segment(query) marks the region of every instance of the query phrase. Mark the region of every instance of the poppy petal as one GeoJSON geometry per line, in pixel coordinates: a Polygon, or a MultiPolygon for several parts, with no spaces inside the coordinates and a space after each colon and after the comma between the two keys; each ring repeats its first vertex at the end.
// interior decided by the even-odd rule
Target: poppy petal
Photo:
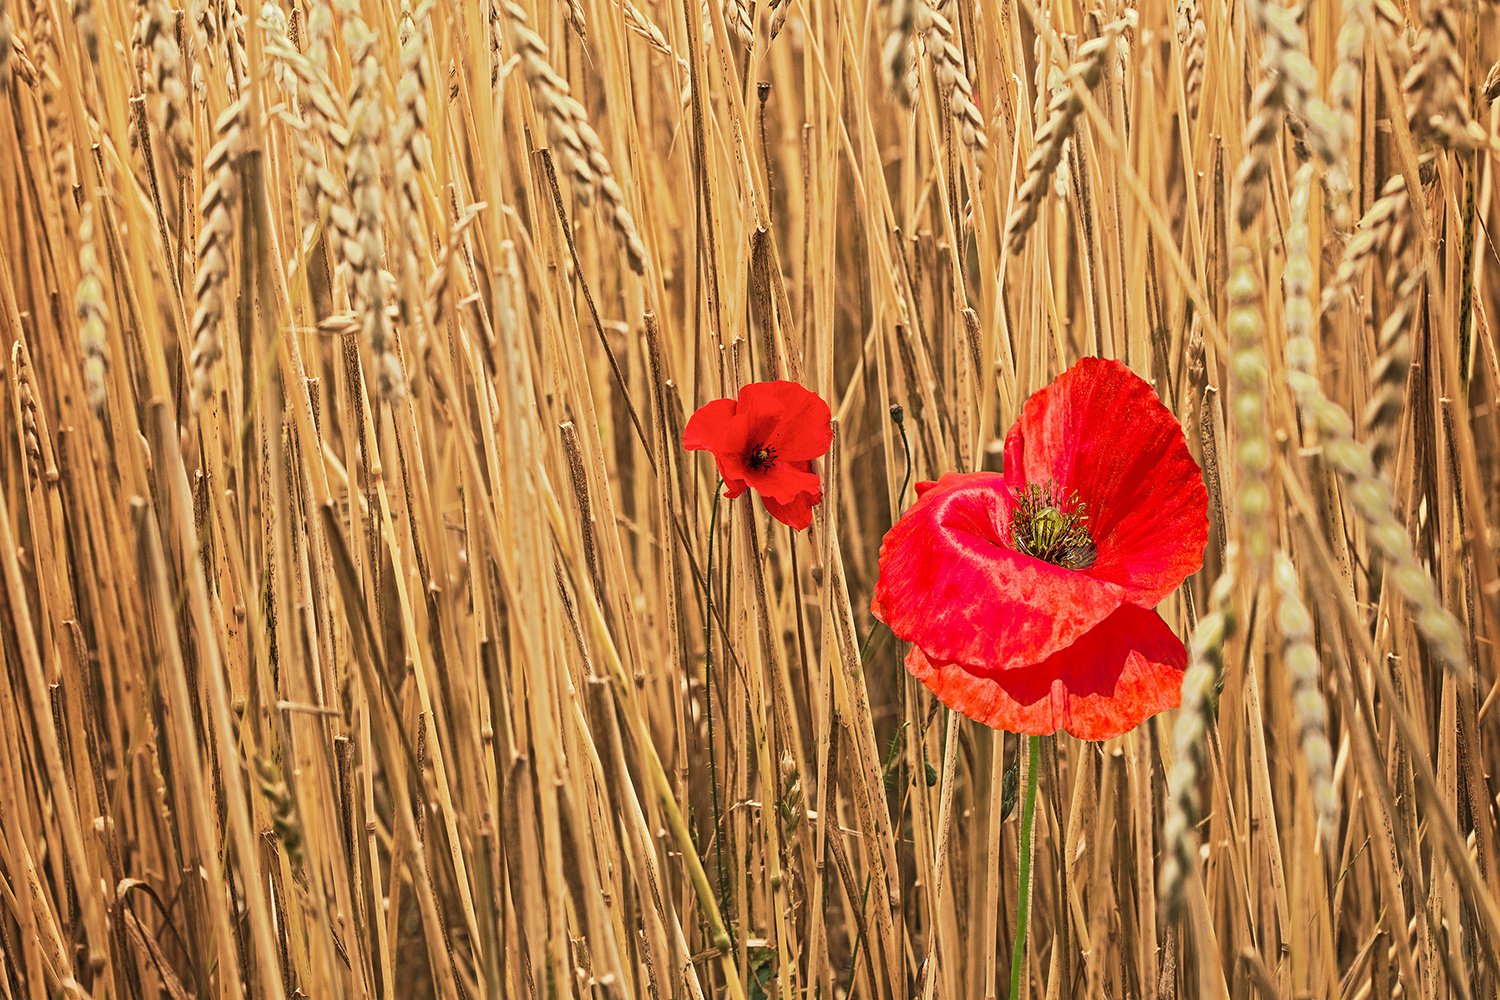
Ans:
{"type": "Polygon", "coordinates": [[[872,612],[901,638],[919,645],[935,660],[1013,667],[1038,663],[1067,646],[1113,613],[1126,597],[1120,586],[1014,552],[1007,542],[1011,496],[1000,473],[983,473],[947,474],[904,514],[883,540],[872,612]]]}
{"type": "Polygon", "coordinates": [[[725,439],[735,434],[736,401],[732,399],[716,399],[695,410],[684,428],[683,444],[684,450],[705,450],[718,451],[727,443],[738,449],[742,443],[737,440],[729,441],[725,439]]]}
{"type": "Polygon", "coordinates": [[[822,496],[820,491],[814,495],[806,492],[799,493],[795,499],[789,503],[782,503],[762,493],[762,500],[768,512],[779,521],[797,530],[803,530],[810,526],[812,519],[812,508],[821,502],[822,496]]]}
{"type": "Polygon", "coordinates": [[[1049,734],[1062,729],[1082,740],[1105,740],[1125,733],[1153,714],[1179,705],[1187,655],[1183,644],[1155,612],[1127,603],[1096,627],[1034,667],[976,671],[960,664],[935,660],[919,647],[912,647],[906,659],[907,669],[949,707],[982,724],[1016,733],[1049,734]]]}
{"type": "Polygon", "coordinates": [[[1028,399],[1021,418],[1008,433],[1005,449],[1005,478],[1014,490],[1050,482],[1085,501],[1098,558],[1085,574],[1121,588],[1126,600],[1150,608],[1202,565],[1202,551],[1208,535],[1207,496],[1200,469],[1188,451],[1181,425],[1144,380],[1118,361],[1085,358],[1028,399]]]}
{"type": "Polygon", "coordinates": [[[746,467],[744,479],[766,499],[773,499],[785,503],[793,502],[800,493],[817,493],[821,498],[821,479],[811,471],[810,461],[791,462],[778,460],[766,468],[758,470],[746,467]]]}
{"type": "Polygon", "coordinates": [[[779,461],[804,461],[823,456],[828,450],[832,442],[831,412],[827,403],[814,393],[795,382],[779,380],[747,384],[740,392],[739,403],[742,412],[757,415],[774,415],[774,421],[762,443],[774,450],[779,461]]]}

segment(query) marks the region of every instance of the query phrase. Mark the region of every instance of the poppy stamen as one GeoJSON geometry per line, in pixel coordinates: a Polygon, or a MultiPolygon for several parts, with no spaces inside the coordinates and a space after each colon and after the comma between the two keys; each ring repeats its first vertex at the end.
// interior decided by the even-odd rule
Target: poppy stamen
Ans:
{"type": "Polygon", "coordinates": [[[1064,498],[1061,490],[1049,481],[1046,485],[1030,484],[1024,493],[1017,496],[1011,515],[1009,528],[1011,544],[1016,551],[1052,564],[1075,570],[1087,569],[1096,561],[1097,550],[1088,528],[1089,517],[1085,504],[1074,490],[1064,498]]]}
{"type": "Polygon", "coordinates": [[[777,455],[776,450],[764,444],[759,444],[746,455],[745,462],[750,468],[756,471],[763,471],[773,466],[777,455]]]}

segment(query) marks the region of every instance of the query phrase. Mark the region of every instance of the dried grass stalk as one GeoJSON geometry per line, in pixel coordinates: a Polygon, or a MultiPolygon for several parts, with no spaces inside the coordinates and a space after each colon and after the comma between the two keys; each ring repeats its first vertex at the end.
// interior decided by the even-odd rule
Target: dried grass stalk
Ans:
{"type": "Polygon", "coordinates": [[[1162,834],[1164,848],[1160,887],[1169,915],[1182,913],[1185,883],[1199,868],[1199,838],[1196,829],[1203,815],[1198,786],[1208,767],[1208,733],[1214,724],[1219,686],[1224,667],[1224,645],[1234,637],[1240,625],[1233,599],[1237,583],[1235,568],[1239,562],[1237,543],[1230,542],[1224,553],[1224,570],[1212,587],[1208,613],[1196,624],[1189,650],[1189,665],[1184,674],[1181,701],[1173,729],[1173,765],[1167,780],[1168,790],[1162,834]]]}
{"type": "Polygon", "coordinates": [[[1225,325],[1232,341],[1229,368],[1233,389],[1231,404],[1236,435],[1235,457],[1240,479],[1234,502],[1241,534],[1252,565],[1259,574],[1264,569],[1270,553],[1267,519],[1271,498],[1265,477],[1271,455],[1265,428],[1267,389],[1267,367],[1262,345],[1264,319],[1260,306],[1260,286],[1252,253],[1247,247],[1235,247],[1231,259],[1231,270],[1226,290],[1230,305],[1225,325]]]}

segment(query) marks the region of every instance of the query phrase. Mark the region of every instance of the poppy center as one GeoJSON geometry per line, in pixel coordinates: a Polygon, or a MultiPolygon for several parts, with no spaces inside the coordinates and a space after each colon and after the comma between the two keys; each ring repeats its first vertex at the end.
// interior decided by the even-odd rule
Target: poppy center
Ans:
{"type": "Polygon", "coordinates": [[[777,455],[776,450],[762,443],[757,445],[746,454],[744,461],[754,471],[763,471],[774,465],[777,455]]]}
{"type": "Polygon", "coordinates": [[[1050,481],[1046,485],[1030,484],[1024,493],[1017,494],[1011,514],[1009,528],[1011,546],[1017,551],[1049,563],[1074,570],[1082,570],[1091,567],[1097,558],[1097,549],[1089,532],[1086,505],[1074,490],[1064,496],[1062,490],[1050,481]]]}

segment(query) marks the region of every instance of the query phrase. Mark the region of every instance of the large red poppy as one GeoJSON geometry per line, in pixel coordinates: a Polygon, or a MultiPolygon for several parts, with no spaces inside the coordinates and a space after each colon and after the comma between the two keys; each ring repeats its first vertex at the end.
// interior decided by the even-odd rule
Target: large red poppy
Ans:
{"type": "Polygon", "coordinates": [[[1124,733],[1152,714],[1178,705],[1186,654],[1183,644],[1151,608],[1200,566],[1208,530],[1206,490],[1178,423],[1147,383],[1119,362],[1088,357],[1030,398],[1004,445],[1004,473],[947,474],[937,483],[918,483],[918,500],[885,536],[872,611],[912,647],[905,665],[946,704],[980,723],[1019,733],[1044,734],[1063,729],[1082,739],[1102,740],[1124,733]]]}
{"type": "Polygon", "coordinates": [[[735,498],[751,487],[759,493],[768,511],[783,523],[799,530],[810,526],[812,508],[822,501],[821,479],[811,470],[811,461],[827,453],[832,441],[831,412],[825,400],[795,382],[779,380],[746,384],[735,399],[717,399],[698,409],[685,426],[683,444],[687,450],[711,450],[726,487],[725,497],[735,498]]]}

